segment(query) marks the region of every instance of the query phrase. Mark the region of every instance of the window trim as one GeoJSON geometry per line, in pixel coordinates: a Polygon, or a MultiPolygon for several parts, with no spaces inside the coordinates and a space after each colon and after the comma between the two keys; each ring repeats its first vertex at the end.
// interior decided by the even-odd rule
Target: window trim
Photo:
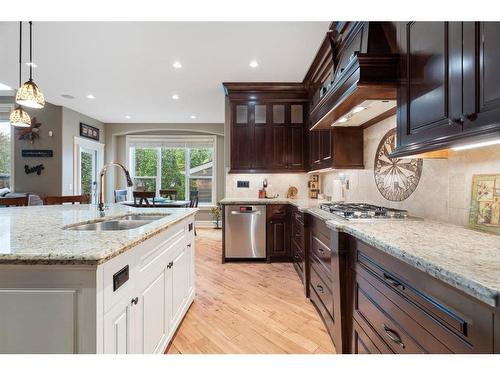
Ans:
{"type": "Polygon", "coordinates": [[[170,144],[184,144],[183,147],[187,150],[186,154],[185,171],[185,195],[187,201],[189,198],[189,183],[191,178],[188,169],[190,165],[189,161],[189,146],[195,147],[200,144],[210,144],[213,148],[213,155],[212,160],[213,164],[212,171],[212,193],[211,202],[207,203],[198,203],[202,207],[214,207],[217,201],[217,135],[185,135],[181,136],[177,135],[126,135],[126,159],[132,178],[140,177],[135,175],[135,164],[132,159],[134,154],[130,152],[132,146],[137,146],[147,148],[157,148],[158,152],[157,161],[156,190],[157,195],[161,187],[161,147],[169,147],[170,144]],[[145,146],[139,146],[142,142],[145,146]],[[154,146],[150,144],[158,144],[158,146],[154,146]]]}
{"type": "MultiPolygon", "coordinates": [[[[10,186],[9,188],[11,192],[15,192],[15,156],[16,158],[15,151],[15,131],[14,127],[10,124],[11,136],[11,152],[10,169],[11,167],[10,176],[10,180],[9,184],[10,186]]],[[[14,108],[14,104],[2,103],[0,103],[0,107],[2,110],[2,112],[10,113],[14,108]]]]}

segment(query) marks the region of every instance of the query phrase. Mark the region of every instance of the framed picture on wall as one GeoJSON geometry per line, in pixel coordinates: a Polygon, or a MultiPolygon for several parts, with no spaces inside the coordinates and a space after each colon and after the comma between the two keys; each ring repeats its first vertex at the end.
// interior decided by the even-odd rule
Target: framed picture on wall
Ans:
{"type": "Polygon", "coordinates": [[[99,142],[99,138],[100,132],[98,128],[82,123],[80,123],[80,136],[83,137],[91,139],[99,142]]]}

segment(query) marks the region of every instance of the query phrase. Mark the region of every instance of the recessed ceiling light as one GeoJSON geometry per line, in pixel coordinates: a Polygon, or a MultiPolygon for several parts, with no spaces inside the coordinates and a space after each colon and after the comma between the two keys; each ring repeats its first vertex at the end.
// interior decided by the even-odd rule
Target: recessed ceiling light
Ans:
{"type": "Polygon", "coordinates": [[[253,68],[257,68],[259,65],[259,64],[256,60],[252,60],[251,62],[250,60],[249,66],[253,68]]]}
{"type": "Polygon", "coordinates": [[[89,99],[95,99],[95,96],[91,94],[88,94],[87,97],[89,99]]]}
{"type": "Polygon", "coordinates": [[[131,119],[131,116],[129,115],[125,115],[126,120],[127,119],[131,119]]]}
{"type": "Polygon", "coordinates": [[[37,68],[38,66],[36,63],[32,62],[26,62],[25,65],[30,66],[34,68],[37,68]]]}
{"type": "Polygon", "coordinates": [[[195,119],[198,118],[194,115],[191,115],[190,117],[191,119],[195,119]]]}
{"type": "Polygon", "coordinates": [[[9,91],[13,89],[9,86],[0,82],[0,91],[9,91]]]}
{"type": "Polygon", "coordinates": [[[180,98],[178,94],[173,94],[172,97],[172,99],[177,100],[180,98]]]}
{"type": "Polygon", "coordinates": [[[342,117],[337,121],[340,123],[344,123],[348,121],[348,118],[344,117],[342,117]]]}
{"type": "Polygon", "coordinates": [[[179,69],[182,68],[182,64],[178,61],[175,61],[172,65],[175,69],[179,69]]]}
{"type": "Polygon", "coordinates": [[[62,97],[66,99],[75,99],[75,97],[69,94],[61,94],[61,98],[62,97]]]}
{"type": "Polygon", "coordinates": [[[364,110],[365,108],[366,107],[359,106],[357,107],[355,107],[352,112],[354,113],[358,113],[364,110]]]}

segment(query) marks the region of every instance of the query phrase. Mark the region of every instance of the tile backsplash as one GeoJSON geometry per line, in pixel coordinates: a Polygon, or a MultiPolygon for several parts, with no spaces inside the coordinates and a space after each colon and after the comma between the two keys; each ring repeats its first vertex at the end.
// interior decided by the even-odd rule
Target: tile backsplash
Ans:
{"type": "Polygon", "coordinates": [[[306,198],[308,195],[308,189],[307,185],[309,178],[308,174],[302,173],[293,174],[226,174],[226,191],[225,196],[229,198],[258,198],[258,190],[262,188],[262,184],[264,179],[268,180],[267,192],[270,197],[278,193],[280,197],[286,197],[289,186],[295,186],[298,190],[298,198],[306,198]],[[249,188],[237,188],[237,181],[249,181],[249,188]]]}
{"type": "Polygon", "coordinates": [[[451,223],[466,226],[468,222],[469,209],[471,198],[472,175],[477,174],[489,174],[500,173],[500,145],[461,151],[450,151],[449,159],[424,159],[421,179],[415,191],[405,200],[401,202],[392,202],[385,199],[379,192],[376,186],[373,173],[375,153],[381,139],[390,129],[396,127],[396,115],[375,125],[368,128],[364,131],[364,154],[365,168],[361,170],[348,170],[328,172],[322,175],[322,192],[335,198],[340,196],[338,189],[340,190],[339,173],[344,173],[349,180],[349,190],[345,190],[345,197],[347,202],[364,202],[409,210],[412,215],[451,223]]]}

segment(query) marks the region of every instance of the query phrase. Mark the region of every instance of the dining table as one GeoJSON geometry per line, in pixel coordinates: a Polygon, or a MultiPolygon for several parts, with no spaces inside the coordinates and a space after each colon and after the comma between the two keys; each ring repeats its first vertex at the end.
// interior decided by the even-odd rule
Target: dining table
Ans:
{"type": "Polygon", "coordinates": [[[148,206],[145,202],[140,205],[136,205],[135,206],[134,201],[125,201],[119,203],[129,206],[135,207],[164,208],[185,208],[189,207],[190,203],[190,200],[171,200],[155,198],[155,202],[154,206],[151,202],[148,206]]]}

